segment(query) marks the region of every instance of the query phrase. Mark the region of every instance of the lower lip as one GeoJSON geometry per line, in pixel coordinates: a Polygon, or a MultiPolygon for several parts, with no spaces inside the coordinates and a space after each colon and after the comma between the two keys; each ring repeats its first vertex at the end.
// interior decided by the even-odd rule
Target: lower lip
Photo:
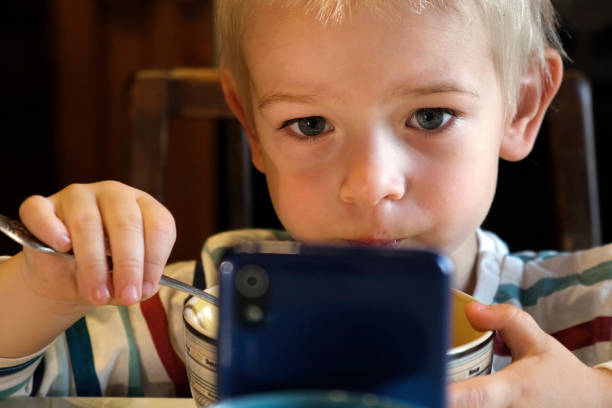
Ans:
{"type": "Polygon", "coordinates": [[[351,245],[358,246],[380,247],[384,247],[393,248],[397,247],[399,242],[398,240],[392,240],[370,241],[356,241],[350,240],[347,242],[351,245]]]}

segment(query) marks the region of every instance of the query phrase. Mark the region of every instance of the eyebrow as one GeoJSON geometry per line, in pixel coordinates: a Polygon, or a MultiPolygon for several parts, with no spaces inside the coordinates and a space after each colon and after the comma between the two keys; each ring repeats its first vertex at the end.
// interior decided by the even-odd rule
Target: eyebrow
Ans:
{"type": "MultiPolygon", "coordinates": [[[[391,87],[392,91],[390,93],[391,97],[406,96],[412,97],[446,93],[457,93],[466,94],[471,97],[478,99],[481,98],[477,91],[461,87],[453,82],[440,82],[416,88],[402,84],[391,87]]],[[[257,104],[258,108],[261,110],[272,104],[282,102],[307,104],[315,101],[318,95],[316,93],[296,94],[280,92],[274,92],[265,95],[260,98],[257,104]]]]}
{"type": "Polygon", "coordinates": [[[399,84],[391,88],[393,90],[389,93],[393,96],[421,96],[445,93],[456,93],[465,94],[474,98],[479,99],[480,97],[479,93],[475,90],[463,87],[451,81],[443,81],[434,83],[425,86],[416,88],[399,84]]]}
{"type": "Polygon", "coordinates": [[[265,95],[260,98],[257,104],[258,108],[262,110],[269,105],[280,102],[299,103],[305,104],[311,103],[316,99],[317,95],[313,93],[314,94],[295,94],[279,92],[277,93],[270,93],[265,95]]]}

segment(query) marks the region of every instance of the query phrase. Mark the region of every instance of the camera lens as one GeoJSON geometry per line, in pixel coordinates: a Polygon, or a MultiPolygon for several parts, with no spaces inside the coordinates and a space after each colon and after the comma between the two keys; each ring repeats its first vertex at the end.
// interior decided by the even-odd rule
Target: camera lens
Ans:
{"type": "Polygon", "coordinates": [[[264,317],[264,313],[261,307],[255,304],[251,304],[244,308],[244,318],[248,323],[255,324],[260,323],[264,317]]]}
{"type": "Polygon", "coordinates": [[[267,292],[269,284],[268,273],[262,268],[255,265],[249,265],[241,268],[237,273],[235,281],[236,288],[240,294],[248,298],[256,298],[262,296],[267,292]]]}

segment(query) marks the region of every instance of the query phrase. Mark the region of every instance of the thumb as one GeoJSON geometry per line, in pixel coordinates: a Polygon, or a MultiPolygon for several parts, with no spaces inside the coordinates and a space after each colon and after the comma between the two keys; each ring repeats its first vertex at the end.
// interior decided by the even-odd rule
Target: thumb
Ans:
{"type": "Polygon", "coordinates": [[[497,330],[512,353],[513,359],[520,359],[527,355],[540,353],[545,350],[545,344],[547,336],[540,328],[535,321],[529,314],[514,306],[506,304],[488,305],[472,302],[466,306],[466,314],[468,319],[475,329],[483,331],[490,330],[497,330]]]}
{"type": "Polygon", "coordinates": [[[448,406],[452,408],[504,408],[512,406],[513,398],[513,390],[510,385],[517,382],[510,381],[506,372],[502,371],[495,374],[486,376],[474,377],[467,380],[450,384],[448,406]]]}

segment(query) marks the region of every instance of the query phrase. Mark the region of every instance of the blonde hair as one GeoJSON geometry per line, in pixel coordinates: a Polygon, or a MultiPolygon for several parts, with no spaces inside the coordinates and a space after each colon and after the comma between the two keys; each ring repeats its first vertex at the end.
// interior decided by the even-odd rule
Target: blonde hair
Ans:
{"type": "Polygon", "coordinates": [[[241,47],[241,39],[249,13],[258,5],[286,7],[302,7],[307,15],[313,16],[323,24],[332,23],[340,23],[349,16],[353,7],[367,7],[376,13],[387,12],[392,16],[394,9],[407,6],[417,14],[430,7],[456,12],[468,18],[480,18],[488,35],[494,65],[497,71],[505,94],[507,107],[506,112],[507,117],[514,117],[520,90],[520,78],[528,70],[535,67],[539,68],[544,79],[548,80],[549,74],[545,58],[545,47],[553,47],[565,56],[557,31],[558,27],[558,19],[551,0],[216,0],[216,24],[220,67],[229,69],[241,92],[248,92],[248,73],[241,47]]]}

